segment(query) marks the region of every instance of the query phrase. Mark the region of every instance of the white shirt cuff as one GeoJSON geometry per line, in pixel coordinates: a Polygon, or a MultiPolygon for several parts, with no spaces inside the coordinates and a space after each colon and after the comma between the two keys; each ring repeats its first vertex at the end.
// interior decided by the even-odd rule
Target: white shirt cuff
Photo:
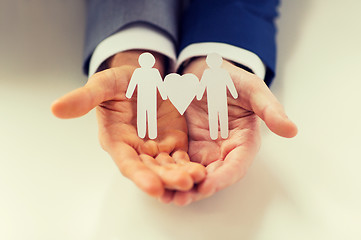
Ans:
{"type": "Polygon", "coordinates": [[[162,54],[168,57],[170,61],[171,66],[174,66],[176,62],[176,50],[173,42],[170,37],[160,30],[150,25],[142,23],[137,23],[125,28],[114,34],[110,36],[98,44],[93,53],[90,60],[89,69],[89,76],[93,75],[104,61],[115,54],[124,51],[134,49],[141,49],[154,51],[162,54]]]}
{"type": "Polygon", "coordinates": [[[266,71],[266,67],[260,58],[255,54],[247,50],[231,45],[223,43],[211,42],[206,42],[202,43],[198,43],[192,44],[183,49],[179,55],[176,67],[177,69],[183,63],[193,57],[205,56],[211,53],[215,52],[221,55],[225,59],[241,64],[251,69],[254,73],[256,75],[262,79],[264,79],[266,71]]]}

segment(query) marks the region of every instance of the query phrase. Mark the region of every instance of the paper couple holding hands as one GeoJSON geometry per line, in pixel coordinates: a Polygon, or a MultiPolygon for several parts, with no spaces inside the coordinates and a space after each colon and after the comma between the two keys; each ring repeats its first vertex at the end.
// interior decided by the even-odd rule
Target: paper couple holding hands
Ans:
{"type": "Polygon", "coordinates": [[[163,100],[169,99],[182,116],[196,95],[198,100],[201,100],[205,90],[207,93],[209,128],[211,140],[216,140],[218,137],[218,121],[219,123],[221,138],[228,138],[228,118],[227,87],[233,98],[237,98],[238,94],[229,73],[221,67],[223,60],[220,54],[212,53],[207,56],[206,61],[209,68],[205,70],[200,80],[193,74],[180,75],[175,73],[168,74],[165,78],[163,82],[159,71],[153,67],[155,63],[155,59],[151,53],[144,53],[139,56],[139,63],[141,67],[136,69],[131,78],[126,94],[126,98],[131,98],[136,87],[138,88],[137,95],[137,131],[139,137],[144,138],[146,134],[146,126],[148,121],[148,137],[154,140],[157,136],[157,88],[163,100]]]}

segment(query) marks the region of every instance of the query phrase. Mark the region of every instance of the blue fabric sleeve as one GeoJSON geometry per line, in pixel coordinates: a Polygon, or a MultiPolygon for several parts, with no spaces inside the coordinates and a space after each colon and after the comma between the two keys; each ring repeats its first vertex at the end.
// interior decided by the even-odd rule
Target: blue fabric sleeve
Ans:
{"type": "Polygon", "coordinates": [[[258,55],[265,64],[267,69],[265,79],[266,84],[269,86],[275,74],[276,54],[276,42],[275,38],[276,32],[275,20],[277,16],[277,9],[279,2],[278,0],[192,0],[183,14],[181,24],[180,43],[179,52],[190,44],[202,42],[218,42],[225,43],[246,49],[258,55]]]}

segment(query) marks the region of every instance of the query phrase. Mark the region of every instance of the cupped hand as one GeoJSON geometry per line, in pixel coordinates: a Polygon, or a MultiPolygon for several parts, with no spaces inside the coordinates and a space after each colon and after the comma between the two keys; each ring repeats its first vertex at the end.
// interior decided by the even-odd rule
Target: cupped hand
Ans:
{"type": "MultiPolygon", "coordinates": [[[[199,101],[194,100],[185,113],[189,134],[189,147],[188,151],[191,161],[200,163],[206,167],[207,173],[206,179],[189,191],[175,191],[172,201],[179,205],[185,205],[198,200],[208,197],[240,180],[246,173],[254,158],[259,149],[261,140],[259,127],[260,119],[264,121],[270,130],[279,135],[286,138],[294,137],[297,133],[297,128],[295,124],[288,119],[282,106],[261,79],[254,75],[224,60],[222,67],[227,70],[230,74],[238,93],[238,98],[234,100],[228,92],[229,136],[226,140],[219,137],[217,140],[211,140],[209,133],[207,106],[207,97],[205,96],[199,101]]],[[[194,73],[200,80],[204,71],[208,67],[205,62],[205,58],[198,58],[190,63],[186,68],[184,73],[194,73]]]]}
{"type": "MultiPolygon", "coordinates": [[[[117,54],[107,62],[109,69],[103,70],[91,76],[86,85],[67,94],[53,103],[52,108],[54,115],[60,118],[69,118],[80,117],[96,107],[96,112],[98,123],[100,143],[104,150],[108,152],[115,162],[124,176],[130,179],[141,189],[152,196],[160,198],[164,202],[168,202],[172,199],[170,194],[173,190],[186,191],[190,189],[205,178],[206,171],[203,165],[196,163],[190,162],[188,155],[188,141],[186,121],[177,111],[169,101],[162,101],[158,95],[157,107],[158,137],[154,140],[138,138],[136,126],[137,119],[136,112],[136,92],[131,99],[124,97],[133,71],[138,67],[138,57],[143,51],[130,51],[117,54]]],[[[153,53],[157,60],[155,67],[159,69],[162,75],[164,73],[163,65],[164,61],[161,55],[153,53]]]]}

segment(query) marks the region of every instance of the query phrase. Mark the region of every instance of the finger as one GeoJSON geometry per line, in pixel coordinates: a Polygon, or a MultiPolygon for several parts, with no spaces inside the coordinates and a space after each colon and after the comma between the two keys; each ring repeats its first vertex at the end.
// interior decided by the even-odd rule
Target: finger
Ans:
{"type": "Polygon", "coordinates": [[[175,192],[175,193],[172,200],[176,205],[181,206],[185,206],[190,204],[190,203],[198,201],[207,198],[211,196],[217,192],[217,188],[218,190],[222,189],[217,185],[217,177],[212,177],[212,173],[218,168],[223,165],[224,161],[222,160],[216,160],[208,165],[207,168],[207,173],[208,173],[205,181],[198,186],[193,188],[192,190],[184,192],[180,191],[175,192]]]}
{"type": "Polygon", "coordinates": [[[159,201],[165,204],[166,204],[170,203],[173,199],[174,195],[175,192],[172,190],[165,190],[164,194],[159,198],[159,201]]]}
{"type": "Polygon", "coordinates": [[[141,162],[139,157],[135,150],[127,144],[123,143],[119,143],[112,146],[111,151],[109,152],[112,157],[123,175],[131,180],[142,190],[148,194],[155,197],[161,197],[164,193],[164,188],[163,184],[161,180],[157,175],[141,162]]]}
{"type": "Polygon", "coordinates": [[[168,131],[167,134],[162,134],[166,137],[160,139],[158,144],[159,152],[165,152],[169,154],[175,150],[182,150],[187,151],[188,145],[188,136],[183,131],[175,130],[170,131],[172,132],[168,131]]]}
{"type": "Polygon", "coordinates": [[[238,69],[235,73],[231,74],[234,80],[236,88],[238,91],[240,96],[239,100],[246,104],[246,107],[250,110],[256,113],[266,124],[270,130],[279,135],[283,137],[294,137],[297,133],[297,128],[295,124],[288,118],[284,111],[283,107],[264,82],[259,78],[256,75],[245,72],[240,72],[238,68],[238,69]]]}
{"type": "Polygon", "coordinates": [[[161,166],[163,166],[171,164],[175,164],[175,163],[174,159],[170,156],[169,155],[169,154],[162,152],[161,154],[160,152],[156,158],[157,163],[161,166]]]}
{"type": "Polygon", "coordinates": [[[158,161],[153,158],[147,155],[141,153],[140,157],[144,164],[160,177],[160,178],[164,184],[165,188],[175,190],[187,191],[193,187],[193,181],[191,177],[188,173],[178,166],[167,165],[163,166],[158,165],[158,161]]]}
{"type": "Polygon", "coordinates": [[[208,197],[214,194],[214,193],[231,185],[243,178],[252,162],[257,151],[256,148],[252,148],[249,144],[245,144],[237,147],[228,154],[224,160],[218,160],[207,166],[207,176],[205,180],[199,185],[198,189],[199,193],[203,195],[203,197],[208,197]]]}
{"type": "Polygon", "coordinates": [[[180,150],[178,150],[172,153],[172,157],[176,163],[183,164],[185,164],[190,163],[190,159],[188,153],[186,151],[180,150]]]}
{"type": "Polygon", "coordinates": [[[114,68],[105,70],[101,72],[95,74],[91,77],[86,85],[71,92],[67,94],[55,101],[52,105],[52,111],[54,115],[60,118],[70,118],[79,117],[87,113],[102,102],[112,99],[117,93],[121,91],[120,87],[126,88],[127,79],[129,79],[131,72],[130,68],[124,67],[114,68]]]}
{"type": "Polygon", "coordinates": [[[149,140],[142,144],[141,144],[139,148],[139,152],[142,154],[145,154],[154,157],[159,153],[158,144],[153,140],[149,140]]]}
{"type": "Polygon", "coordinates": [[[190,161],[188,153],[184,151],[180,150],[176,151],[172,154],[172,157],[176,163],[183,164],[185,169],[193,179],[194,183],[198,183],[202,181],[206,176],[206,170],[204,166],[198,163],[192,162],[190,161]]]}
{"type": "Polygon", "coordinates": [[[179,206],[184,206],[189,205],[192,201],[192,195],[193,197],[196,193],[185,192],[181,192],[177,191],[179,192],[175,192],[174,196],[173,203],[179,206]]]}
{"type": "Polygon", "coordinates": [[[193,202],[198,201],[205,198],[205,196],[201,194],[197,191],[197,188],[194,188],[189,191],[186,192],[176,191],[173,197],[173,203],[179,206],[186,206],[193,202]]]}

